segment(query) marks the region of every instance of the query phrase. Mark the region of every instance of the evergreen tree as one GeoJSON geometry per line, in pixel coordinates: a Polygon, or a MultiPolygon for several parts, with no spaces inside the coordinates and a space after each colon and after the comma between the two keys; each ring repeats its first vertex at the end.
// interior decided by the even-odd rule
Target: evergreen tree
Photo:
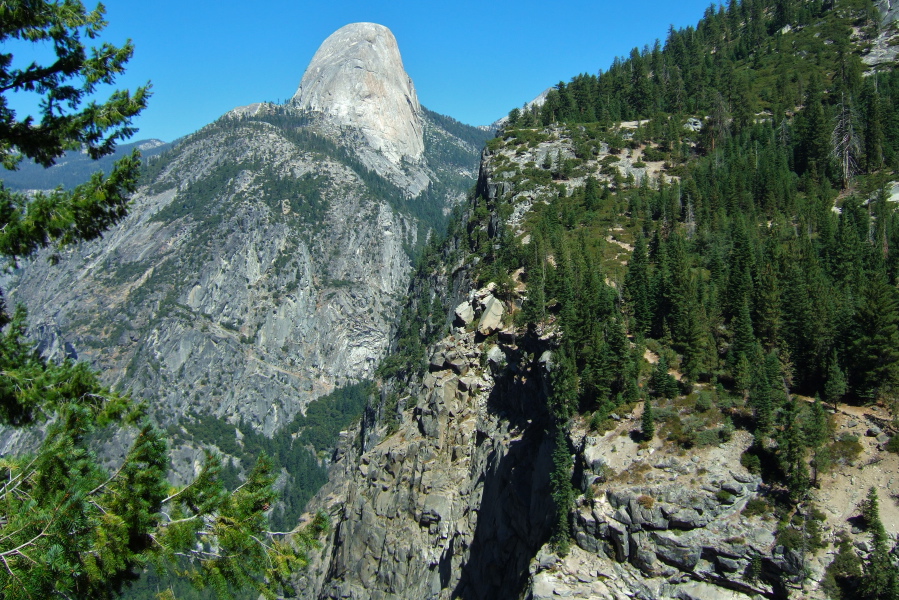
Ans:
{"type": "Polygon", "coordinates": [[[654,392],[661,397],[668,398],[674,398],[677,394],[677,383],[673,376],[668,373],[668,363],[663,354],[657,362],[653,370],[650,383],[654,392]]]}
{"type": "Polygon", "coordinates": [[[534,262],[527,270],[527,297],[522,308],[522,317],[525,322],[535,324],[542,323],[545,319],[545,306],[546,264],[542,240],[539,236],[534,236],[532,243],[534,255],[534,262]]]}
{"type": "Polygon", "coordinates": [[[798,421],[798,410],[795,399],[791,399],[786,402],[779,418],[780,430],[777,436],[778,444],[777,451],[781,466],[786,476],[786,481],[791,497],[795,500],[800,500],[809,488],[809,478],[806,460],[806,452],[807,444],[801,427],[798,421]]]}
{"type": "Polygon", "coordinates": [[[852,543],[852,538],[845,532],[838,533],[837,552],[832,562],[828,565],[822,587],[829,597],[839,600],[855,597],[862,574],[862,563],[852,543]]]}
{"type": "Polygon", "coordinates": [[[570,543],[569,513],[574,503],[574,489],[571,482],[573,467],[573,463],[568,443],[568,437],[563,423],[556,423],[555,430],[553,454],[553,471],[550,476],[550,482],[556,515],[551,542],[555,550],[562,555],[567,554],[570,543]]]}
{"type": "Polygon", "coordinates": [[[550,405],[551,413],[558,422],[567,422],[577,407],[578,393],[578,384],[577,369],[572,350],[567,350],[564,346],[554,353],[551,377],[552,391],[550,399],[550,405]]]}
{"type": "Polygon", "coordinates": [[[867,560],[863,564],[863,574],[861,580],[861,596],[867,600],[899,600],[899,569],[891,557],[890,539],[885,530],[879,514],[879,502],[876,488],[870,487],[863,509],[863,514],[872,538],[872,550],[867,560]]]}
{"type": "Polygon", "coordinates": [[[856,125],[857,117],[851,104],[844,94],[837,108],[837,114],[831,135],[831,155],[836,161],[839,166],[843,189],[848,188],[851,179],[858,171],[858,160],[861,153],[860,143],[856,125]]]}
{"type": "Polygon", "coordinates": [[[824,394],[826,401],[832,405],[834,412],[838,411],[838,405],[840,401],[847,392],[847,382],[844,373],[840,368],[836,351],[831,356],[828,366],[827,377],[824,388],[824,394]]]}
{"type": "Polygon", "coordinates": [[[755,337],[753,333],[753,326],[749,310],[748,304],[745,300],[740,307],[736,318],[734,322],[734,338],[728,356],[728,360],[730,364],[735,366],[743,356],[750,360],[754,355],[756,344],[755,337]]]}
{"type": "Polygon", "coordinates": [[[815,73],[810,79],[804,101],[804,106],[798,117],[797,131],[799,136],[796,154],[796,164],[798,173],[812,172],[825,177],[829,169],[830,143],[830,131],[823,105],[823,87],[819,76],[815,73]]]}
{"type": "Polygon", "coordinates": [[[649,269],[649,264],[646,241],[642,235],[638,235],[635,244],[624,283],[624,293],[633,317],[632,330],[636,333],[644,334],[649,332],[652,321],[652,316],[649,269]]]}
{"type": "Polygon", "coordinates": [[[866,170],[872,172],[879,169],[883,164],[883,147],[884,143],[883,124],[883,118],[881,108],[881,99],[869,77],[865,84],[863,95],[863,103],[865,116],[864,137],[864,151],[866,170]]]}
{"type": "Polygon", "coordinates": [[[860,304],[854,316],[852,326],[852,336],[847,354],[852,364],[849,380],[851,391],[858,397],[872,401],[893,390],[899,381],[899,305],[896,298],[896,290],[880,279],[874,278],[865,286],[860,304]]]}
{"type": "Polygon", "coordinates": [[[813,457],[811,464],[813,468],[812,485],[818,486],[818,474],[825,461],[826,450],[825,446],[830,436],[830,428],[826,412],[820,398],[816,395],[815,400],[803,423],[803,434],[806,445],[811,449],[813,457]]]}
{"type": "MultiPolygon", "coordinates": [[[[0,301],[0,326],[7,326],[0,340],[0,425],[22,427],[49,421],[44,439],[32,455],[5,457],[0,465],[0,558],[0,597],[9,600],[55,597],[104,600],[116,596],[150,561],[160,570],[173,561],[198,584],[213,586],[224,598],[246,586],[271,595],[264,582],[286,584],[289,571],[305,564],[305,550],[326,523],[320,518],[291,544],[286,535],[268,532],[266,514],[275,498],[270,463],[262,456],[243,486],[232,494],[222,488],[218,458],[210,455],[198,479],[173,494],[166,479],[168,461],[165,439],[140,408],[102,386],[87,365],[68,361],[58,364],[42,359],[25,339],[25,310],[18,308],[10,319],[0,301]],[[117,470],[111,474],[102,467],[90,446],[90,436],[100,428],[132,427],[138,434],[117,470]]],[[[95,39],[105,27],[103,6],[88,12],[79,0],[7,2],[0,5],[0,42],[18,47],[42,43],[56,55],[49,64],[15,68],[12,53],[0,54],[0,162],[9,170],[26,158],[46,167],[72,148],[82,148],[94,159],[113,153],[117,142],[132,135],[131,120],[147,105],[149,87],[115,91],[105,103],[91,100],[101,84],[113,84],[132,55],[132,45],[86,48],[81,39],[95,39]],[[39,118],[19,118],[7,99],[20,91],[42,94],[39,118]]],[[[58,248],[96,238],[126,215],[129,194],[135,190],[139,167],[138,153],[119,159],[108,176],[98,173],[72,191],[58,190],[26,197],[0,186],[0,254],[13,261],[50,246],[58,248]]]]}

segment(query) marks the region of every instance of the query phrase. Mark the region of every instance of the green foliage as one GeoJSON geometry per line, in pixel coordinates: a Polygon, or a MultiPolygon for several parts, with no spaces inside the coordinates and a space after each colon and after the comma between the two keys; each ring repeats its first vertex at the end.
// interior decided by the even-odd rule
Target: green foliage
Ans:
{"type": "Polygon", "coordinates": [[[885,446],[885,450],[894,453],[899,454],[899,435],[893,435],[890,439],[885,446]]]}
{"type": "MultiPolygon", "coordinates": [[[[0,6],[0,41],[21,40],[22,44],[51,42],[56,58],[48,65],[33,63],[24,68],[12,67],[12,54],[3,54],[0,67],[0,162],[8,169],[14,169],[22,159],[30,159],[47,168],[67,150],[83,146],[90,157],[96,159],[112,153],[118,141],[132,135],[131,120],[144,108],[149,97],[149,86],[138,88],[133,95],[127,91],[115,91],[106,102],[83,104],[105,84],[112,84],[132,55],[133,48],[129,42],[120,48],[107,43],[98,48],[85,48],[81,37],[94,38],[105,26],[102,6],[91,12],[86,11],[81,2],[73,1],[63,5],[47,2],[25,5],[17,2],[0,6]],[[31,115],[19,119],[8,103],[8,96],[35,91],[44,96],[38,121],[31,115]]],[[[117,161],[108,177],[98,172],[87,182],[68,192],[58,190],[29,198],[0,186],[0,252],[11,258],[29,256],[37,250],[52,245],[60,248],[85,239],[95,239],[107,228],[125,217],[128,194],[134,190],[139,167],[139,152],[135,152],[117,161]]]]}
{"type": "Polygon", "coordinates": [[[741,512],[741,514],[747,517],[760,516],[766,516],[772,514],[773,511],[771,506],[762,498],[758,497],[754,497],[749,500],[744,508],[741,512]]]}
{"type": "Polygon", "coordinates": [[[876,489],[871,487],[863,506],[863,515],[871,535],[872,549],[867,559],[863,562],[860,589],[863,598],[874,600],[896,600],[899,596],[899,568],[891,555],[890,539],[880,518],[879,501],[876,489]]]}
{"type": "MultiPolygon", "coordinates": [[[[218,449],[225,454],[239,459],[242,465],[249,466],[261,455],[269,456],[274,470],[282,470],[286,473],[287,483],[280,499],[284,509],[273,511],[270,517],[274,528],[290,529],[298,522],[308,502],[327,480],[327,472],[316,455],[334,448],[338,442],[339,434],[360,417],[367,402],[376,391],[372,383],[366,382],[347,385],[313,401],[306,407],[306,414],[297,414],[292,421],[269,438],[242,424],[236,425],[208,415],[191,415],[180,424],[169,428],[169,434],[175,441],[182,438],[181,428],[187,433],[187,439],[218,449]]],[[[243,483],[236,469],[228,462],[218,475],[227,487],[237,487],[243,483]]]]}
{"type": "Polygon", "coordinates": [[[821,586],[829,598],[836,600],[848,600],[856,596],[861,579],[862,573],[862,563],[852,543],[852,539],[844,532],[840,532],[838,536],[837,551],[831,563],[827,566],[821,586]]]}
{"type": "Polygon", "coordinates": [[[864,287],[861,305],[855,315],[853,331],[848,353],[854,367],[851,372],[852,387],[860,397],[873,401],[892,391],[899,382],[899,305],[895,288],[878,279],[874,279],[864,287]]]}
{"type": "Polygon", "coordinates": [[[795,550],[801,553],[805,552],[812,553],[827,546],[821,535],[821,525],[825,517],[821,512],[813,508],[806,514],[795,513],[789,521],[784,520],[779,523],[775,538],[775,543],[783,546],[787,550],[795,550]]]}
{"type": "MultiPolygon", "coordinates": [[[[48,362],[36,354],[24,339],[25,313],[18,308],[11,319],[0,305],[0,326],[7,326],[0,343],[0,423],[20,428],[38,421],[49,421],[46,435],[34,454],[5,458],[0,464],[0,551],[0,595],[5,599],[61,597],[112,598],[150,561],[160,568],[181,558],[179,569],[199,586],[212,585],[221,597],[248,586],[272,598],[268,584],[285,585],[289,570],[305,565],[305,553],[327,523],[320,518],[296,535],[269,532],[265,514],[275,497],[269,463],[262,457],[242,487],[230,494],[223,488],[218,459],[211,454],[199,478],[178,491],[167,485],[167,448],[161,433],[146,418],[144,410],[100,385],[96,375],[84,364],[48,362]],[[135,439],[118,468],[109,474],[89,448],[98,428],[137,428],[135,439]]],[[[0,159],[8,170],[26,157],[47,168],[68,149],[84,148],[93,159],[114,153],[116,142],[131,135],[130,120],[144,107],[149,94],[146,86],[133,93],[117,90],[103,104],[88,100],[104,85],[112,84],[132,54],[132,45],[85,48],[80,38],[94,39],[105,26],[102,5],[88,13],[78,0],[62,2],[11,2],[0,5],[0,42],[50,43],[57,59],[45,67],[34,62],[24,69],[12,68],[12,54],[0,54],[0,159]],[[8,106],[8,95],[26,91],[42,94],[40,122],[29,116],[19,120],[8,106]]],[[[108,176],[98,173],[70,192],[56,191],[27,198],[0,187],[0,253],[13,261],[50,246],[60,247],[95,238],[126,215],[127,195],[135,189],[140,159],[136,152],[117,161],[108,176]]]]}
{"type": "Polygon", "coordinates": [[[55,57],[47,66],[33,62],[24,68],[12,68],[12,54],[4,54],[0,67],[0,89],[4,90],[0,107],[0,160],[6,169],[12,169],[24,158],[32,159],[46,168],[67,150],[82,144],[90,156],[95,159],[113,152],[117,142],[132,135],[131,119],[143,109],[149,96],[149,86],[139,87],[133,95],[127,91],[116,90],[105,103],[86,102],[105,85],[113,84],[134,52],[130,41],[120,48],[106,42],[99,48],[86,47],[81,38],[95,39],[106,26],[102,5],[89,13],[78,0],[61,5],[44,1],[26,4],[15,2],[4,4],[0,11],[3,26],[0,32],[0,43],[15,40],[27,43],[52,45],[55,57]],[[35,91],[43,96],[39,121],[30,115],[17,120],[15,111],[7,105],[7,95],[35,91]]]}
{"type": "Polygon", "coordinates": [[[676,379],[668,373],[668,363],[664,356],[661,356],[653,369],[650,384],[653,390],[658,396],[666,398],[674,398],[678,391],[676,379]]]}
{"type": "Polygon", "coordinates": [[[369,398],[378,392],[372,382],[367,381],[348,385],[337,389],[332,393],[315,400],[307,406],[305,415],[297,415],[286,430],[296,434],[295,443],[305,446],[310,444],[318,453],[334,448],[338,439],[338,434],[360,417],[369,398]]]}
{"type": "Polygon", "coordinates": [[[761,471],[761,460],[757,453],[747,450],[742,453],[740,459],[741,465],[753,474],[759,474],[761,471]]]}
{"type": "Polygon", "coordinates": [[[859,441],[857,436],[850,434],[842,434],[839,438],[832,442],[829,447],[829,451],[833,464],[846,465],[851,465],[857,460],[865,449],[859,441]]]}
{"type": "Polygon", "coordinates": [[[573,463],[569,447],[568,436],[563,426],[556,426],[555,430],[553,454],[553,471],[550,476],[550,482],[553,500],[556,513],[553,529],[552,542],[554,548],[559,554],[564,556],[567,552],[570,545],[570,538],[569,513],[575,500],[574,489],[571,482],[573,474],[573,463]]]}

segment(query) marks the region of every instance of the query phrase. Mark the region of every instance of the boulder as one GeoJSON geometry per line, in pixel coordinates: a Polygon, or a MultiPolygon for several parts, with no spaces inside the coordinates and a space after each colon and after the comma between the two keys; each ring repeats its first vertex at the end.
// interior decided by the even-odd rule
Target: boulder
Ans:
{"type": "Polygon", "coordinates": [[[601,544],[598,539],[582,531],[578,531],[575,537],[576,542],[579,547],[588,552],[595,554],[601,554],[601,544]]]}
{"type": "Polygon", "coordinates": [[[646,529],[660,530],[667,529],[669,525],[668,520],[664,518],[661,508],[657,503],[650,508],[645,507],[638,502],[636,498],[631,498],[629,504],[629,512],[634,524],[646,529]]]}
{"type": "Polygon", "coordinates": [[[656,554],[660,560],[683,571],[692,571],[701,557],[701,549],[699,545],[694,545],[670,532],[653,531],[649,534],[656,547],[656,554]]]}
{"type": "Polygon", "coordinates": [[[470,302],[464,301],[456,307],[455,314],[457,322],[463,325],[467,325],[473,321],[475,316],[474,310],[470,302]]]}
{"type": "Polygon", "coordinates": [[[500,329],[502,325],[502,320],[504,309],[502,301],[490,295],[484,301],[485,308],[478,325],[478,332],[484,335],[490,335],[500,329]]]}
{"type": "Polygon", "coordinates": [[[703,516],[696,510],[692,508],[683,508],[671,514],[668,517],[670,527],[680,529],[694,529],[706,526],[709,522],[707,518],[703,516]]]}
{"type": "Polygon", "coordinates": [[[749,560],[734,559],[723,556],[719,556],[715,558],[720,571],[726,573],[734,573],[743,572],[749,564],[749,560]]]}
{"type": "Polygon", "coordinates": [[[745,473],[738,471],[731,470],[730,474],[734,480],[740,483],[745,484],[753,483],[756,477],[749,473],[745,473]]]}
{"type": "Polygon", "coordinates": [[[465,375],[468,371],[470,366],[468,361],[465,357],[455,353],[451,353],[446,356],[446,360],[445,364],[448,366],[459,375],[465,375]]]}
{"type": "Polygon", "coordinates": [[[657,567],[656,550],[652,540],[646,532],[636,532],[631,534],[629,543],[630,549],[629,557],[631,564],[640,569],[644,573],[650,575],[656,574],[657,567]]]}
{"type": "Polygon", "coordinates": [[[623,562],[627,561],[630,553],[630,545],[629,534],[627,530],[627,526],[614,520],[607,522],[609,535],[615,549],[615,559],[619,562],[623,562]]]}
{"type": "Polygon", "coordinates": [[[747,600],[750,598],[743,594],[707,583],[703,582],[691,582],[677,586],[674,597],[678,600],[747,600]]]}
{"type": "Polygon", "coordinates": [[[497,345],[491,345],[487,351],[487,359],[489,364],[493,367],[500,367],[505,364],[506,360],[505,354],[503,352],[497,345]]]}
{"type": "Polygon", "coordinates": [[[440,371],[445,369],[446,363],[446,357],[443,352],[438,350],[438,351],[434,353],[429,362],[429,371],[440,371]]]}
{"type": "Polygon", "coordinates": [[[736,482],[726,482],[722,484],[721,489],[735,496],[742,496],[745,492],[745,488],[740,484],[736,482]]]}

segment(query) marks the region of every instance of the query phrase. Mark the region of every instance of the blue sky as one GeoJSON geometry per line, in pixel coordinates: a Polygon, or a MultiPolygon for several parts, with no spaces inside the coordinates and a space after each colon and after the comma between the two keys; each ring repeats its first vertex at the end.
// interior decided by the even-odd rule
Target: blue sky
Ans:
{"type": "Polygon", "coordinates": [[[662,1],[658,0],[550,2],[480,0],[443,3],[367,0],[268,1],[200,0],[106,0],[108,26],[104,37],[115,44],[131,37],[137,50],[118,86],[132,87],[151,80],[154,93],[147,110],[135,121],[140,130],[134,139],[157,138],[169,141],[197,130],[233,107],[260,101],[284,101],[294,94],[306,67],[321,42],[336,29],[350,22],[369,21],[388,26],[397,38],[405,66],[414,83],[422,105],[475,126],[490,123],[557,82],[581,73],[607,68],[615,56],[627,55],[631,48],[664,39],[669,28],[696,24],[709,2],[705,0],[662,1]]]}

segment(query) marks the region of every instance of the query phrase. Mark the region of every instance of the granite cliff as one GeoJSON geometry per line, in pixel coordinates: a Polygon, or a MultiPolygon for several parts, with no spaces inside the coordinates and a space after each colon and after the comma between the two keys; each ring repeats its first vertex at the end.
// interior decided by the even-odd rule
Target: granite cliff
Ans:
{"type": "Polygon", "coordinates": [[[101,370],[106,381],[149,402],[160,423],[173,424],[189,415],[211,415],[247,425],[270,435],[314,398],[345,382],[370,377],[387,344],[396,309],[407,284],[412,256],[474,181],[483,132],[420,108],[390,30],[372,23],[344,27],[321,47],[294,102],[283,106],[261,103],[235,109],[150,162],[126,220],[99,241],[68,250],[54,266],[43,255],[21,266],[12,277],[9,297],[29,308],[31,330],[45,353],[87,360],[101,370]],[[372,153],[393,165],[385,171],[372,153]],[[371,112],[385,106],[392,114],[371,112]],[[343,133],[329,127],[339,122],[343,133]]]}
{"type": "Polygon", "coordinates": [[[297,109],[320,117],[320,126],[331,133],[361,141],[355,149],[365,164],[379,173],[400,183],[414,195],[422,191],[430,180],[424,159],[423,115],[412,81],[405,72],[396,39],[387,27],[372,23],[353,23],[343,27],[328,37],[315,54],[291,103],[297,109]]]}
{"type": "MultiPolygon", "coordinates": [[[[822,582],[841,535],[848,535],[861,551],[871,548],[868,533],[850,524],[868,489],[895,490],[899,459],[884,450],[883,420],[874,415],[839,411],[832,419],[839,440],[859,440],[859,455],[828,474],[791,519],[778,521],[772,507],[779,492],[740,459],[753,442],[751,433],[725,426],[702,433],[713,440],[687,450],[663,435],[647,443],[640,438],[641,403],[626,405],[599,429],[585,417],[574,417],[563,439],[572,460],[573,502],[566,519],[572,546],[562,553],[550,542],[553,529],[553,425],[550,410],[561,331],[555,316],[534,328],[515,321],[529,292],[520,272],[503,285],[476,285],[483,255],[471,250],[472,240],[486,239],[481,248],[497,247],[503,235],[525,236],[528,217],[548,203],[546,192],[565,185],[568,196],[585,184],[587,173],[601,181],[640,181],[661,165],[636,166],[624,155],[609,169],[609,147],[599,144],[580,176],[557,182],[541,177],[537,165],[574,155],[576,135],[563,126],[530,133],[528,141],[509,138],[484,152],[475,196],[427,271],[418,272],[410,289],[409,314],[429,314],[414,327],[427,341],[425,370],[412,369],[384,382],[381,394],[335,452],[329,481],[308,508],[330,513],[333,527],[321,553],[297,581],[301,597],[320,600],[344,598],[500,599],[603,598],[746,600],[751,598],[826,597],[822,582]],[[819,545],[797,543],[807,535],[819,545]]],[[[699,385],[673,409],[689,416],[689,399],[718,395],[713,386],[699,385]]],[[[884,502],[881,514],[891,537],[899,533],[899,510],[884,502]]],[[[632,249],[611,234],[607,256],[616,263],[632,249]]],[[[647,351],[646,360],[653,364],[659,357],[647,351]]]]}

